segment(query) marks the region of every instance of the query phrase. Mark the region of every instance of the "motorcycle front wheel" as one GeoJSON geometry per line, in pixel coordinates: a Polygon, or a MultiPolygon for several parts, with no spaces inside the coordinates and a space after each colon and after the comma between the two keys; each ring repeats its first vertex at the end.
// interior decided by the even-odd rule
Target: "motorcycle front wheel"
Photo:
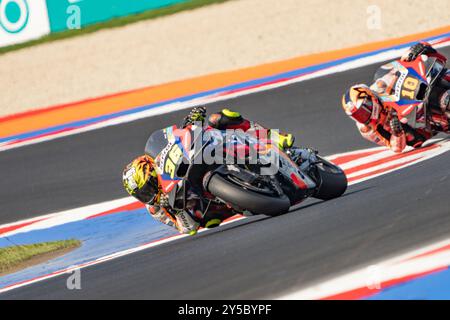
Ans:
{"type": "Polygon", "coordinates": [[[348,184],[347,178],[345,174],[342,169],[330,162],[318,156],[319,162],[315,165],[316,169],[316,176],[318,187],[313,197],[323,200],[328,200],[336,198],[342,196],[345,192],[347,188],[348,184]]]}

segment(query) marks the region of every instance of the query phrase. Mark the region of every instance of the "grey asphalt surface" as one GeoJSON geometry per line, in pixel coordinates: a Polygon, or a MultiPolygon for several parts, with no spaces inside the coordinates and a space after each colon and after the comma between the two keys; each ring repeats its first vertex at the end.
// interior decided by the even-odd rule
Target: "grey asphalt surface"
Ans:
{"type": "MultiPolygon", "coordinates": [[[[1,294],[0,299],[111,298],[193,299],[202,298],[211,299],[268,298],[315,282],[448,235],[450,230],[449,198],[450,178],[450,155],[446,154],[394,173],[352,186],[342,198],[326,202],[307,201],[301,209],[276,218],[255,217],[227,226],[94,266],[82,270],[82,290],[67,291],[65,275],[1,294]]],[[[0,182],[0,224],[21,219],[125,196],[121,186],[121,170],[130,159],[141,153],[148,134],[163,126],[179,123],[185,112],[176,112],[0,153],[0,173],[3,178],[0,182]]],[[[352,121],[345,116],[340,106],[341,94],[352,84],[370,81],[376,66],[369,66],[264,92],[241,97],[209,106],[209,111],[215,111],[224,106],[240,111],[246,116],[270,127],[283,129],[296,135],[298,145],[315,147],[324,155],[373,146],[359,136],[352,121]]],[[[449,57],[450,49],[443,51],[449,57]]]]}

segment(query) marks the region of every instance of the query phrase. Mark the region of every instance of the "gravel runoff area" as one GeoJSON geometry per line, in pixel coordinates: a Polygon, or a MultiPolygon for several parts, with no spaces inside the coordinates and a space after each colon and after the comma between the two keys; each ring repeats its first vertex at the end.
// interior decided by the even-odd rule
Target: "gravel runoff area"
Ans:
{"type": "Polygon", "coordinates": [[[70,102],[217,72],[245,67],[307,54],[342,48],[363,43],[425,31],[450,24],[450,0],[431,0],[425,1],[409,0],[232,0],[227,2],[152,20],[142,21],[115,29],[106,29],[92,34],[35,46],[0,56],[0,85],[3,89],[0,108],[0,116],[53,105],[70,102]]]}

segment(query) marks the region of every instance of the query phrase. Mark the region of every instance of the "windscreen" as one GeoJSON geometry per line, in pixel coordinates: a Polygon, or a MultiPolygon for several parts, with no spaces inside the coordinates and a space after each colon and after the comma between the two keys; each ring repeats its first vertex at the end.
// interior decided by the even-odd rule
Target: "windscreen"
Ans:
{"type": "Polygon", "coordinates": [[[155,132],[151,135],[147,141],[145,148],[145,153],[152,157],[153,159],[157,157],[157,156],[166,146],[168,142],[166,132],[165,134],[164,130],[160,130],[155,132]]]}

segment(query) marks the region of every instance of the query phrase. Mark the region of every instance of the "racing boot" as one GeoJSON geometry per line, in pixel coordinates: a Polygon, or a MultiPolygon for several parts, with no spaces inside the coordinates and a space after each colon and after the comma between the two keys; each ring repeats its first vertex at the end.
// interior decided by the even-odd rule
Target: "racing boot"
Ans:
{"type": "Polygon", "coordinates": [[[196,234],[200,226],[200,224],[194,220],[188,212],[183,210],[181,210],[174,214],[176,221],[176,225],[179,232],[184,234],[188,234],[192,236],[196,234]]]}
{"type": "Polygon", "coordinates": [[[270,130],[270,137],[273,142],[277,143],[278,148],[281,150],[285,151],[293,147],[295,141],[295,137],[291,134],[286,133],[275,130],[271,129],[273,130],[270,130]]]}
{"type": "Polygon", "coordinates": [[[208,119],[208,125],[213,128],[219,130],[236,129],[240,129],[246,132],[251,126],[250,121],[244,119],[240,113],[229,109],[224,109],[218,113],[211,114],[208,119]]]}
{"type": "Polygon", "coordinates": [[[210,229],[218,227],[222,222],[223,221],[217,218],[209,220],[205,225],[205,229],[206,228],[210,229]]]}

